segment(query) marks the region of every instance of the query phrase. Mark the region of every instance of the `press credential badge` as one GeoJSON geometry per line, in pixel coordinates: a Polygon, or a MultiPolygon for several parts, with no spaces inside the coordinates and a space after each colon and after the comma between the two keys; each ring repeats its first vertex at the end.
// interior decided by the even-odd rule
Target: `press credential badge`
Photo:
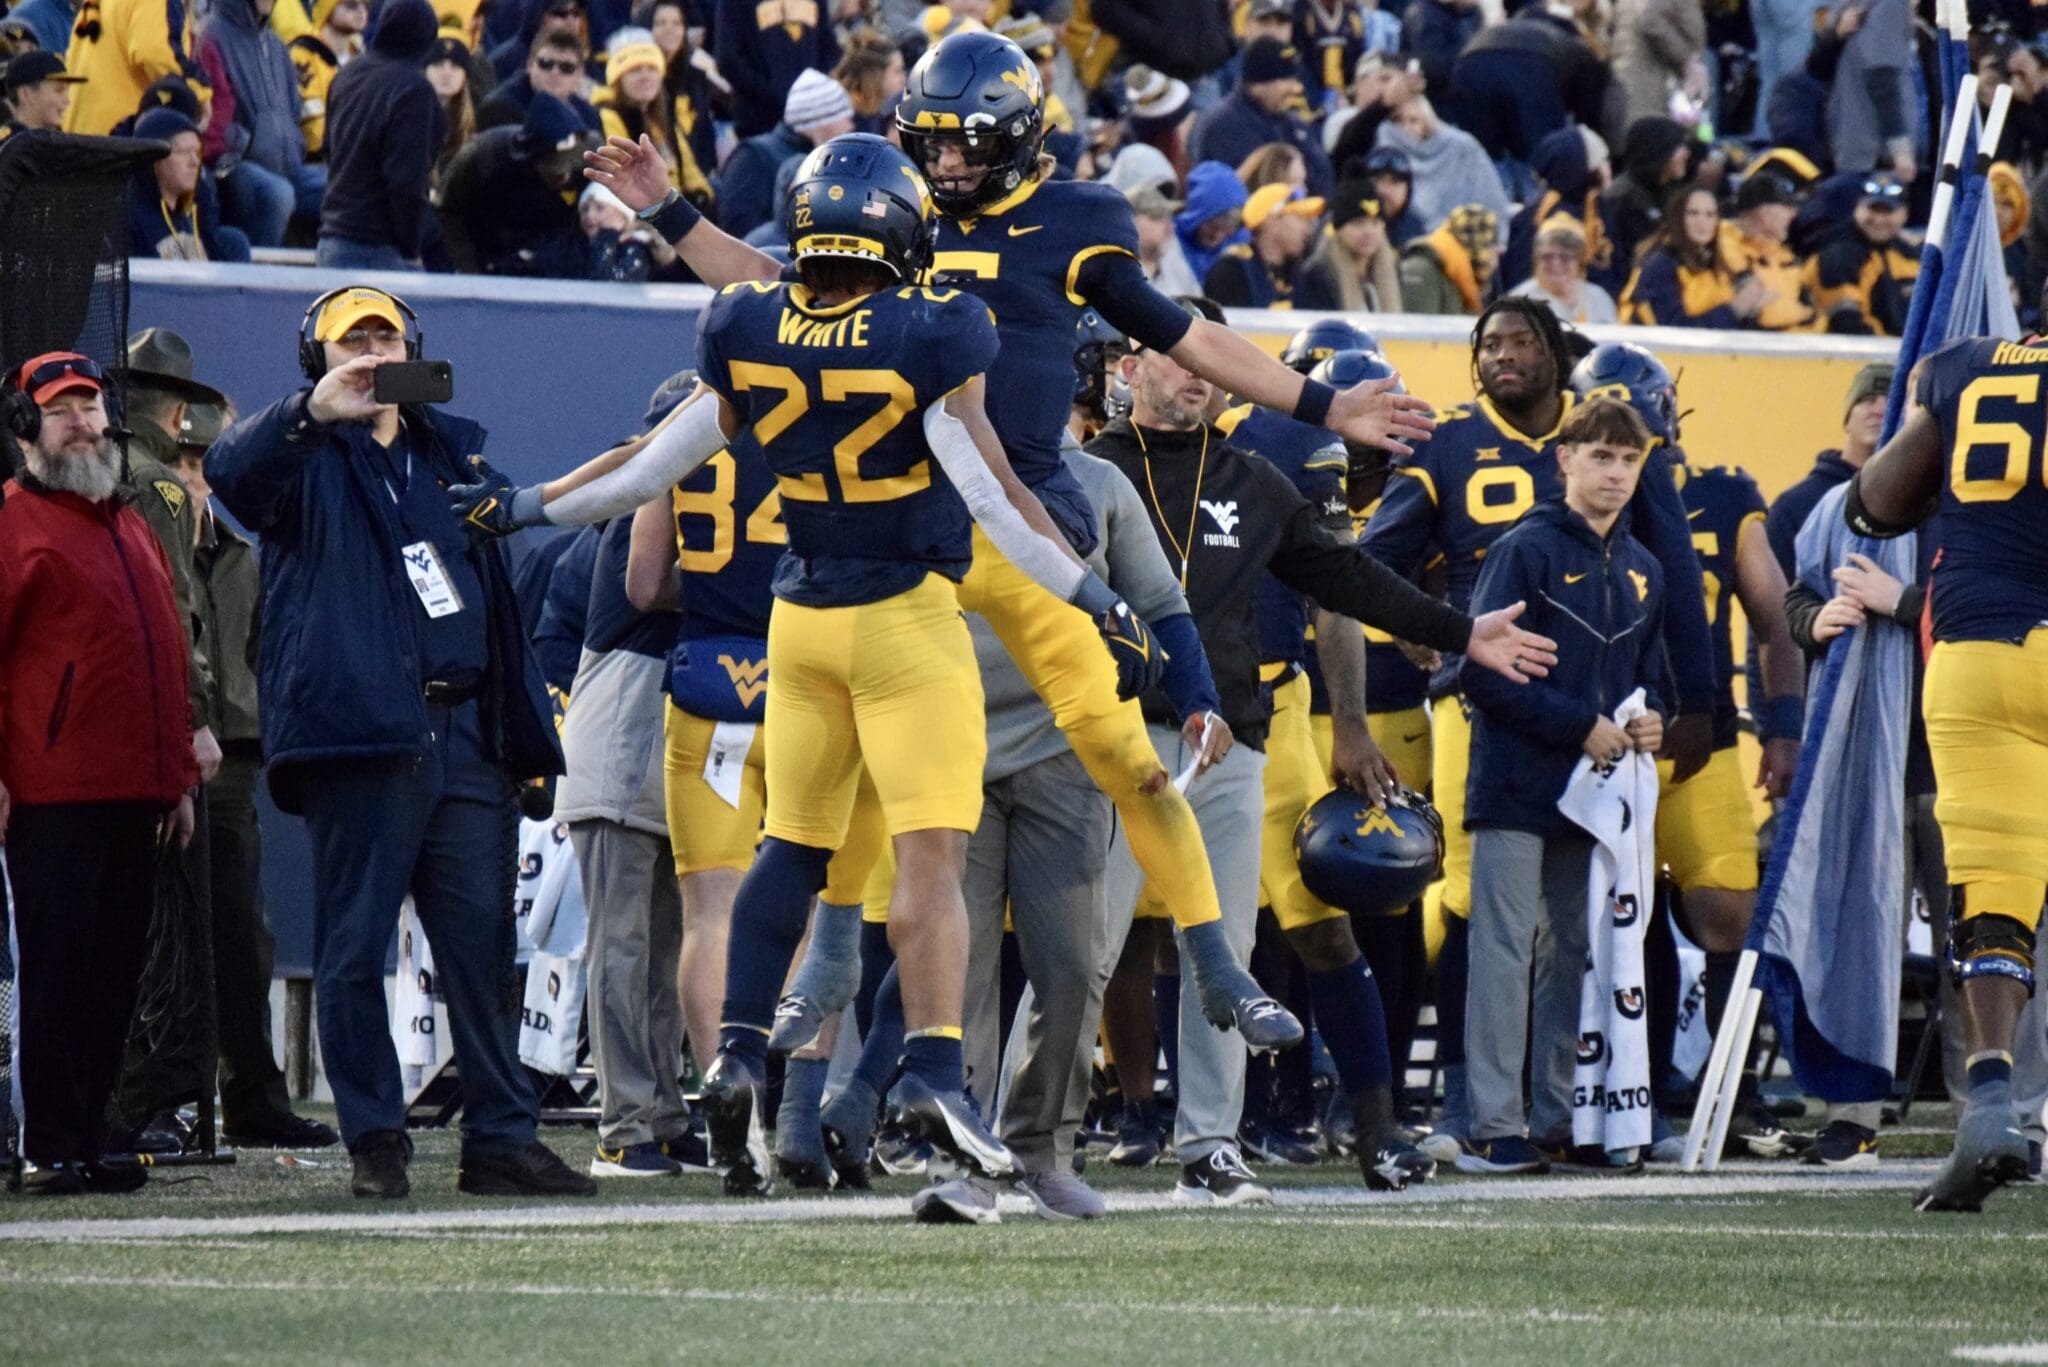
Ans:
{"type": "Polygon", "coordinates": [[[457,590],[448,577],[436,547],[430,542],[422,540],[403,547],[401,553],[408,577],[430,618],[440,618],[460,612],[464,605],[457,590]]]}

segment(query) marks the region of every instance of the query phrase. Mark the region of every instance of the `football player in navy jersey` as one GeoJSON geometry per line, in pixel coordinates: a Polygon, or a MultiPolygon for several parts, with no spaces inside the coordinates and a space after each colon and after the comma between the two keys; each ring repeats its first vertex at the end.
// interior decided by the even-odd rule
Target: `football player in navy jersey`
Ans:
{"type": "MultiPolygon", "coordinates": [[[[1014,43],[991,33],[962,31],[935,44],[912,70],[897,119],[904,146],[929,181],[940,219],[932,279],[977,295],[995,315],[1003,341],[988,382],[990,418],[1016,469],[1077,549],[1087,551],[1095,533],[1085,497],[1058,455],[1072,392],[1073,336],[1081,309],[1092,304],[1116,329],[1261,403],[1353,437],[1402,449],[1429,434],[1428,406],[1376,384],[1341,392],[1308,382],[1223,326],[1191,318],[1144,279],[1129,202],[1108,185],[1051,179],[1043,155],[1044,93],[1037,67],[1014,43]]],[[[1115,803],[1139,862],[1180,928],[1208,1018],[1239,1029],[1253,1048],[1280,1048],[1301,1038],[1301,1026],[1236,965],[1220,928],[1220,906],[1192,811],[1157,761],[1129,686],[1113,687],[1098,650],[1067,620],[1038,610],[1038,590],[980,541],[960,605],[987,618],[1042,697],[1091,775],[1115,803]]],[[[621,139],[591,154],[586,175],[614,190],[671,241],[698,277],[714,285],[779,278],[780,263],[707,223],[671,189],[656,151],[621,139]]],[[[1169,669],[1187,667],[1202,651],[1190,619],[1158,623],[1169,669]]]]}
{"type": "Polygon", "coordinates": [[[2039,795],[2048,788],[2048,469],[2043,468],[2048,419],[2043,390],[2048,348],[1968,338],[1920,361],[1914,412],[1850,482],[1844,516],[1859,536],[1899,536],[1939,512],[1942,542],[1930,584],[1933,646],[1925,677],[1923,710],[1937,784],[1936,808],[1953,886],[1950,956],[1968,1039],[1967,1096],[1951,1156],[1915,1203],[1919,1211],[1976,1210],[1997,1186],[2026,1178],[2029,1152],[2013,1108],[2012,1051],[2019,1014],[2034,990],[2035,943],[2048,883],[2048,833],[2039,818],[2039,795]]]}

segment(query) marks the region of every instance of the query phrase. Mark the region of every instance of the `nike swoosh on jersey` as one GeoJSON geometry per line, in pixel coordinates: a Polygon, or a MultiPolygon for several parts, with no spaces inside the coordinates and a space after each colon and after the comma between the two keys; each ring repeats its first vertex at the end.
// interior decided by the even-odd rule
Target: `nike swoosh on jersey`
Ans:
{"type": "Polygon", "coordinates": [[[1586,573],[1574,575],[1568,573],[1563,576],[1566,584],[1575,584],[1587,577],[1586,573]]]}
{"type": "Polygon", "coordinates": [[[1426,731],[1409,735],[1405,735],[1401,738],[1404,744],[1413,744],[1430,733],[1426,731]]]}
{"type": "Polygon", "coordinates": [[[1019,236],[1038,231],[1046,225],[1040,224],[1039,225],[1023,226],[1011,225],[1008,229],[1008,235],[1012,237],[1019,236]]]}

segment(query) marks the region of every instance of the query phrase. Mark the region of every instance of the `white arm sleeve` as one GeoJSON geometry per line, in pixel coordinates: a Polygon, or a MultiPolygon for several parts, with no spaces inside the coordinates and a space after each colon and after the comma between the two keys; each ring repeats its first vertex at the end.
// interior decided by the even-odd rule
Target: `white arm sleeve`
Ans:
{"type": "Polygon", "coordinates": [[[946,411],[943,399],[928,406],[923,421],[927,443],[976,522],[1004,556],[1042,586],[1069,603],[1088,571],[1028,524],[1014,508],[964,424],[946,411]]]}
{"type": "Polygon", "coordinates": [[[588,525],[631,512],[661,494],[728,445],[719,422],[720,401],[709,391],[688,406],[641,450],[617,468],[543,506],[543,516],[554,525],[588,525]]]}

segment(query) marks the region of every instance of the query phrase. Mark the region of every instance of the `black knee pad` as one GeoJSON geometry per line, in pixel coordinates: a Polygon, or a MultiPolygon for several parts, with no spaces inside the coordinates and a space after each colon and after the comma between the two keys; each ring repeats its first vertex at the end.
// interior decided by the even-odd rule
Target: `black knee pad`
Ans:
{"type": "Polygon", "coordinates": [[[1970,915],[1966,902],[1966,889],[1961,885],[1952,885],[1950,964],[1952,978],[1957,987],[1976,977],[2002,977],[2021,983],[2031,997],[2035,986],[2034,930],[2015,918],[1997,914],[1970,915]]]}

